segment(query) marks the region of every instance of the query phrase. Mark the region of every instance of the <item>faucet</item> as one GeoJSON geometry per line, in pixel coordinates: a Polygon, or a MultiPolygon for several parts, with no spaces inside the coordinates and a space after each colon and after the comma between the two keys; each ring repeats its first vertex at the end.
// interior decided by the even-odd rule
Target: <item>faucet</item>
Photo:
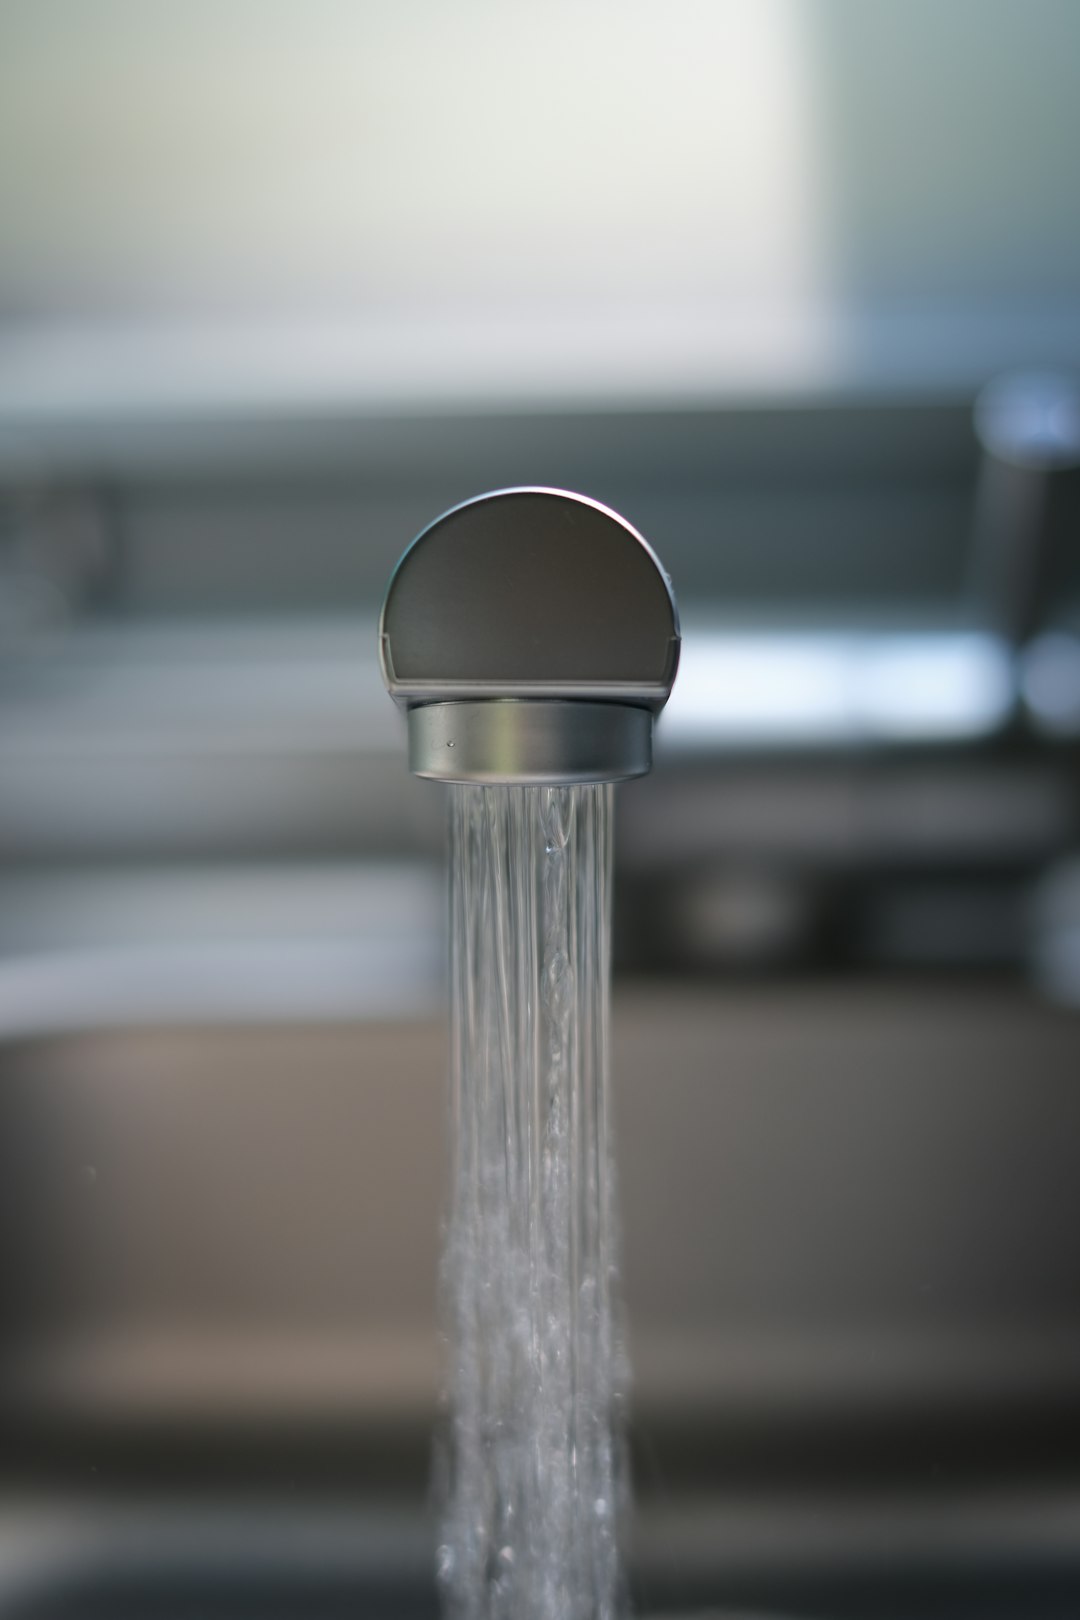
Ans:
{"type": "Polygon", "coordinates": [[[452,508],[423,531],[401,558],[387,589],[379,624],[379,655],[385,685],[407,717],[410,770],[421,776],[449,782],[541,784],[599,783],[639,776],[651,769],[654,719],[669,697],[680,655],[679,619],[670,581],[647,542],[619,514],[586,497],[557,489],[526,487],[495,491],[452,508]]]}

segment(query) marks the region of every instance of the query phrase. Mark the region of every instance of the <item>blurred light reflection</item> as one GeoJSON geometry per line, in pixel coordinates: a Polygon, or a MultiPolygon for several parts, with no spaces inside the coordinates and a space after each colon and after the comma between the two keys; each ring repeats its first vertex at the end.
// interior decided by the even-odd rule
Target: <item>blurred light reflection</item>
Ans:
{"type": "Polygon", "coordinates": [[[1014,679],[1008,649],[993,636],[973,632],[882,634],[836,632],[748,633],[728,631],[696,635],[690,630],[685,637],[679,678],[659,733],[665,747],[735,744],[749,747],[845,745],[871,741],[958,741],[989,735],[1006,720],[1014,700],[1014,679]]]}

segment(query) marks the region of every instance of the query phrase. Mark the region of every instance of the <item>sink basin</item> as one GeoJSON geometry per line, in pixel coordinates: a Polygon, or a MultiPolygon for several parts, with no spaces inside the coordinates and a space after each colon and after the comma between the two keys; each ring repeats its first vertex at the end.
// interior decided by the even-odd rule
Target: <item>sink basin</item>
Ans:
{"type": "MultiPolygon", "coordinates": [[[[614,1071],[629,1332],[635,1373],[631,1428],[637,1509],[629,1546],[639,1612],[744,1611],[792,1616],[1061,1616],[1080,1612],[1080,1359],[1079,1019],[1004,984],[867,983],[752,987],[622,985],[616,994],[614,1071]]],[[[0,1047],[0,1613],[30,1620],[84,1616],[418,1616],[433,1613],[430,1478],[439,1378],[435,1307],[444,1146],[444,1031],[438,1019],[403,1015],[376,1023],[96,1030],[0,1047]]]]}

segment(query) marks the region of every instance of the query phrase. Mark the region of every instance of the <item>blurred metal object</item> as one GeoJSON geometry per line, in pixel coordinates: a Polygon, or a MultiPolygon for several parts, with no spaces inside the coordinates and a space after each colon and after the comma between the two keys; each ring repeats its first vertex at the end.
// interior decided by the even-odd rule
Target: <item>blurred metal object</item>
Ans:
{"type": "Polygon", "coordinates": [[[323,1026],[366,1018],[391,1022],[428,1016],[441,1005],[445,975],[442,885],[433,863],[374,861],[185,865],[181,868],[132,866],[8,871],[0,864],[0,1042],[90,1029],[319,1023],[323,1026]]]}
{"type": "Polygon", "coordinates": [[[668,958],[700,971],[747,969],[762,971],[790,966],[807,957],[814,943],[817,897],[804,875],[786,872],[779,866],[758,865],[746,867],[689,867],[682,875],[662,886],[669,899],[661,914],[661,934],[668,958]]]}
{"type": "Polygon", "coordinates": [[[1067,738],[1080,735],[1080,637],[1061,630],[1054,630],[1038,635],[1023,652],[1021,682],[1025,704],[1036,728],[1048,737],[1067,738]]]}
{"type": "Polygon", "coordinates": [[[0,651],[20,637],[68,623],[75,612],[96,594],[108,577],[115,557],[103,493],[86,488],[78,481],[52,482],[47,465],[22,443],[0,433],[0,651]]]}
{"type": "Polygon", "coordinates": [[[379,624],[379,655],[386,688],[408,715],[410,768],[418,775],[448,781],[546,783],[607,781],[642,775],[651,768],[653,718],[667,700],[677,670],[680,642],[678,615],[669,579],[643,537],[613,511],[584,497],[553,489],[520,488],[484,495],[453,509],[423,531],[398,564],[387,591],[379,624]]]}
{"type": "Polygon", "coordinates": [[[1036,981],[1045,993],[1065,1005],[1080,1009],[1080,860],[1074,856],[1051,868],[1037,888],[1031,915],[1032,953],[1036,981]]]}
{"type": "Polygon", "coordinates": [[[990,383],[975,401],[975,428],[983,453],[976,499],[973,544],[973,592],[982,618],[1015,646],[1024,645],[1042,624],[1056,568],[1062,533],[1068,522],[1067,508],[1076,501],[1080,467],[1080,381],[1072,375],[1052,372],[1023,372],[1006,375],[990,383]]]}

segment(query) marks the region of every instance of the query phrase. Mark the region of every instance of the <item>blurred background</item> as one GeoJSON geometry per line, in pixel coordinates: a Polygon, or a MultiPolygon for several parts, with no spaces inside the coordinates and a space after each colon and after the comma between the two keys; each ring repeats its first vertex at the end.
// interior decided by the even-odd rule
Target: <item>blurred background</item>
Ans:
{"type": "Polygon", "coordinates": [[[673,576],[684,617],[684,661],[651,776],[618,796],[615,1087],[633,1395],[632,1579],[640,1608],[831,1616],[1075,1616],[1080,1599],[1080,6],[1065,0],[558,0],[540,6],[482,0],[0,0],[0,1612],[21,1617],[427,1616],[433,1609],[430,1455],[440,1377],[434,1303],[445,1140],[444,791],[407,775],[401,722],[378,683],[373,625],[389,568],[413,534],[449,504],[500,484],[565,484],[614,505],[651,539],[673,576]]]}

